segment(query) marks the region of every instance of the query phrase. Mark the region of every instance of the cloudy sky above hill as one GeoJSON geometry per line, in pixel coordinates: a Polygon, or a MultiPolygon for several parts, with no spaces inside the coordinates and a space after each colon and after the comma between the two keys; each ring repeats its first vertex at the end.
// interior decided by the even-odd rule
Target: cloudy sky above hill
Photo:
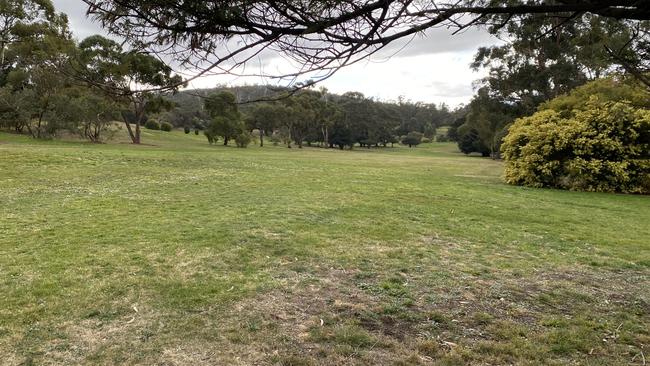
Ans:
{"type": "MultiPolygon", "coordinates": [[[[474,72],[468,67],[478,47],[494,44],[497,40],[481,30],[471,30],[459,35],[452,35],[452,30],[442,29],[433,29],[424,36],[418,36],[407,43],[395,44],[381,54],[341,70],[335,75],[321,84],[333,92],[359,91],[367,96],[387,100],[395,100],[400,96],[416,101],[439,103],[446,103],[453,107],[469,101],[473,93],[472,83],[483,76],[484,72],[474,72]],[[393,54],[404,47],[394,56],[393,54]]],[[[71,29],[78,40],[93,34],[105,34],[101,27],[85,16],[86,7],[81,0],[52,0],[57,9],[68,15],[71,29]]],[[[207,77],[190,82],[190,88],[201,88],[212,87],[219,83],[237,84],[250,83],[262,83],[266,81],[258,78],[216,77],[207,77]]],[[[265,70],[285,69],[287,61],[270,53],[264,61],[265,70]]]]}

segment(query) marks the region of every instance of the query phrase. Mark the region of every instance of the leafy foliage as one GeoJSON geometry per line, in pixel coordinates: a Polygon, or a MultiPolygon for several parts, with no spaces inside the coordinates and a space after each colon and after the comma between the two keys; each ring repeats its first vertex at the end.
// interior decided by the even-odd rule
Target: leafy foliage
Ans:
{"type": "Polygon", "coordinates": [[[233,139],[242,133],[245,128],[241,114],[236,103],[235,95],[229,92],[212,93],[205,101],[205,108],[212,119],[206,130],[206,136],[209,140],[217,141],[213,138],[220,135],[224,140],[224,145],[228,145],[229,140],[233,139]]]}
{"type": "Polygon", "coordinates": [[[408,148],[419,145],[422,141],[423,137],[423,134],[418,132],[409,132],[403,139],[402,137],[401,143],[410,147],[408,148]]]}
{"type": "Polygon", "coordinates": [[[138,145],[141,141],[140,126],[145,123],[146,116],[166,110],[171,110],[174,106],[171,102],[159,94],[152,92],[146,88],[162,88],[170,90],[176,90],[182,85],[183,81],[181,77],[172,73],[172,69],[158,58],[152,55],[133,51],[124,51],[121,45],[110,39],[95,34],[83,40],[79,45],[79,50],[76,62],[76,72],[80,78],[110,99],[124,106],[127,113],[123,113],[124,122],[132,142],[138,145]],[[131,124],[136,126],[132,129],[131,124]]]}
{"type": "Polygon", "coordinates": [[[252,139],[251,134],[247,131],[243,131],[235,137],[236,146],[240,148],[245,148],[251,143],[252,139]]]}
{"type": "MultiPolygon", "coordinates": [[[[636,107],[628,101],[611,100],[595,95],[585,100],[585,91],[601,88],[611,82],[607,81],[585,86],[575,92],[547,103],[540,111],[529,117],[518,119],[510,128],[503,145],[503,152],[506,163],[506,182],[513,184],[540,187],[551,187],[576,190],[635,193],[650,194],[650,110],[636,107]]],[[[620,95],[626,92],[612,91],[608,95],[620,95]]]]}
{"type": "Polygon", "coordinates": [[[160,129],[161,131],[170,132],[173,130],[173,126],[171,123],[167,122],[162,122],[160,125],[160,129]]]}
{"type": "Polygon", "coordinates": [[[161,129],[161,125],[156,121],[152,119],[149,119],[145,124],[145,126],[144,127],[150,130],[159,130],[161,129]]]}

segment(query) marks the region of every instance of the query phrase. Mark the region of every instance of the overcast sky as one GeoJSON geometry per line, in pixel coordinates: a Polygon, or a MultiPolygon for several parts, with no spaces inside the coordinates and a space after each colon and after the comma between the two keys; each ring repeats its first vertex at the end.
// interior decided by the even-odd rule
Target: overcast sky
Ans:
{"type": "MultiPolygon", "coordinates": [[[[369,97],[374,97],[384,100],[395,100],[400,96],[416,101],[431,102],[438,104],[443,102],[453,107],[469,101],[473,93],[472,82],[482,77],[482,72],[473,72],[469,67],[473,55],[479,47],[492,45],[498,41],[483,31],[471,30],[459,35],[451,35],[451,31],[444,29],[433,29],[425,36],[417,36],[395,56],[388,58],[381,55],[375,56],[367,61],[356,64],[342,70],[321,84],[333,92],[359,91],[369,97]]],[[[80,0],[52,0],[57,9],[68,15],[71,29],[78,40],[93,34],[105,34],[101,27],[85,16],[85,4],[80,0]]],[[[191,82],[190,88],[207,88],[223,82],[233,84],[252,83],[263,83],[265,80],[234,78],[235,77],[221,78],[208,77],[191,82]]],[[[271,57],[265,64],[266,69],[284,69],[285,60],[271,57]]],[[[398,49],[403,45],[395,44],[391,49],[398,49]]]]}

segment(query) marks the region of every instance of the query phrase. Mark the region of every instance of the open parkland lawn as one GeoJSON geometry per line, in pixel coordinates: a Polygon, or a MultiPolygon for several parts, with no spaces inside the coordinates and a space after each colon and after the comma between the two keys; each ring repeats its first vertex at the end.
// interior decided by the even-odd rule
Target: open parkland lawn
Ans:
{"type": "Polygon", "coordinates": [[[0,365],[510,365],[642,365],[650,362],[650,197],[524,188],[502,183],[502,162],[459,154],[454,143],[350,151],[274,146],[239,148],[208,145],[203,135],[144,131],[142,147],[123,143],[93,144],[76,141],[35,141],[26,137],[0,133],[0,365]]]}

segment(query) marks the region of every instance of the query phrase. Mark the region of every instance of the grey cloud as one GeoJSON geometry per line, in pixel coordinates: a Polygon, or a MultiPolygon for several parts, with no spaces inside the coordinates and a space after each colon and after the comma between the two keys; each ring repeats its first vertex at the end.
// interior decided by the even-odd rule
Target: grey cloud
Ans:
{"type": "Polygon", "coordinates": [[[467,97],[473,95],[473,89],[471,85],[463,84],[454,84],[446,82],[435,81],[425,85],[427,88],[431,88],[431,95],[434,96],[455,98],[456,97],[467,97]]]}
{"type": "Polygon", "coordinates": [[[454,35],[452,30],[440,28],[435,28],[428,30],[422,34],[406,39],[401,39],[392,43],[382,51],[382,55],[389,55],[397,52],[396,57],[413,56],[441,53],[454,52],[473,51],[482,46],[492,45],[500,41],[483,29],[477,28],[471,28],[462,33],[454,35]]]}

